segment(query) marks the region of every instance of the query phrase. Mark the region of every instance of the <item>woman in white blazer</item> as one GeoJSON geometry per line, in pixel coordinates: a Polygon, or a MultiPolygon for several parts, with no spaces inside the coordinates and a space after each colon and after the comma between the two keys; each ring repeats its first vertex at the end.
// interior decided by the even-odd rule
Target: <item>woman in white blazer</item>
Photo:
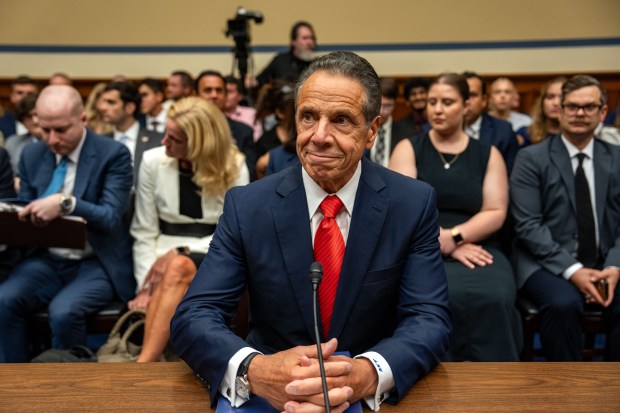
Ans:
{"type": "Polygon", "coordinates": [[[174,103],[169,110],[166,122],[166,132],[161,146],[145,151],[139,173],[135,211],[131,227],[131,233],[135,240],[133,249],[134,261],[134,272],[140,289],[135,299],[129,302],[129,309],[142,308],[147,309],[146,325],[143,346],[138,362],[156,361],[161,359],[162,353],[169,339],[169,324],[175,310],[195,274],[207,251],[219,217],[222,212],[225,192],[232,187],[249,183],[249,176],[244,157],[235,145],[227,122],[222,112],[212,103],[196,97],[189,97],[174,103]]]}

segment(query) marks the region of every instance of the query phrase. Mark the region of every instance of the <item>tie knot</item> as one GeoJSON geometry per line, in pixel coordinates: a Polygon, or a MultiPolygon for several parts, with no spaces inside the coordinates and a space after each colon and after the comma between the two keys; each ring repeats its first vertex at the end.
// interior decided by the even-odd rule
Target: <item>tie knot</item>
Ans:
{"type": "Polygon", "coordinates": [[[576,156],[578,160],[579,166],[582,166],[583,160],[588,156],[585,153],[581,152],[579,152],[576,156]]]}
{"type": "Polygon", "coordinates": [[[323,213],[326,218],[335,218],[335,217],[343,206],[342,202],[337,196],[333,195],[331,196],[327,196],[322,202],[319,207],[323,213]]]}
{"type": "Polygon", "coordinates": [[[58,165],[62,167],[66,165],[70,159],[65,155],[64,157],[63,155],[58,165]]]}

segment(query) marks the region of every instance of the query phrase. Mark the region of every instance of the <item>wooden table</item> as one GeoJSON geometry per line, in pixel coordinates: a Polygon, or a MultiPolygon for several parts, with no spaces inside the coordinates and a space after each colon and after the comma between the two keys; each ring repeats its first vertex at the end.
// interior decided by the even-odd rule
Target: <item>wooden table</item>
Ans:
{"type": "MultiPolygon", "coordinates": [[[[620,412],[620,363],[443,363],[424,379],[418,382],[397,406],[382,405],[381,412],[543,412],[620,412]]],[[[210,411],[208,391],[184,363],[116,364],[79,363],[75,364],[0,364],[0,412],[139,412],[143,411],[184,412],[210,411]]]]}

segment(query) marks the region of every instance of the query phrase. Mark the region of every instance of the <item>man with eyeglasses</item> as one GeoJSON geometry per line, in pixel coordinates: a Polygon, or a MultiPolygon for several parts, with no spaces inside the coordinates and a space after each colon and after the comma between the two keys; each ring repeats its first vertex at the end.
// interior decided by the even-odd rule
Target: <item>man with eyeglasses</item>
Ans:
{"type": "Polygon", "coordinates": [[[511,177],[511,211],[514,217],[517,241],[514,257],[518,286],[539,307],[541,319],[541,340],[545,357],[550,361],[581,361],[582,338],[581,317],[586,305],[601,305],[609,325],[606,347],[606,360],[620,361],[620,300],[616,299],[620,272],[620,148],[594,138],[595,130],[607,113],[606,92],[597,80],[589,76],[580,75],[567,80],[562,87],[560,122],[561,135],[554,136],[519,151],[511,177]],[[597,288],[599,281],[603,286],[603,291],[597,288]]]}

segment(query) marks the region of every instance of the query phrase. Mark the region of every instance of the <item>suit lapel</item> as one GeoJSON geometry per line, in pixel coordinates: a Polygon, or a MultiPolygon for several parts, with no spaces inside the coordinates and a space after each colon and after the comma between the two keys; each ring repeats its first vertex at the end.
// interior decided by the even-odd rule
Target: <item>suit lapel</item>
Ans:
{"type": "Polygon", "coordinates": [[[93,167],[96,160],[96,151],[93,145],[91,133],[87,132],[83,146],[80,154],[76,172],[76,175],[74,184],[73,195],[78,198],[82,198],[86,190],[89,180],[90,180],[93,167]]]}
{"type": "Polygon", "coordinates": [[[43,180],[44,182],[37,180],[37,183],[32,186],[36,188],[36,196],[38,197],[42,196],[51,182],[56,166],[56,157],[53,152],[49,149],[45,151],[44,159],[37,174],[42,177],[46,177],[48,178],[43,180]]]}
{"type": "Polygon", "coordinates": [[[376,248],[389,206],[389,200],[379,192],[386,184],[377,173],[378,166],[374,165],[369,161],[362,159],[362,172],[355,200],[354,209],[347,241],[344,259],[339,281],[330,328],[330,337],[338,337],[344,328],[349,315],[353,308],[376,248]]]}
{"type": "Polygon", "coordinates": [[[557,168],[566,187],[574,213],[576,214],[576,208],[574,174],[571,162],[571,160],[565,147],[561,140],[561,137],[558,135],[551,138],[549,144],[550,162],[557,168]]]}
{"type": "Polygon", "coordinates": [[[310,336],[314,336],[314,328],[312,302],[311,285],[308,278],[308,270],[313,260],[312,240],[306,196],[301,175],[301,166],[298,166],[285,176],[283,180],[276,190],[283,200],[272,207],[272,215],[287,273],[308,332],[310,336]]]}
{"type": "Polygon", "coordinates": [[[599,228],[603,225],[603,221],[609,183],[609,178],[611,173],[612,163],[611,157],[608,151],[606,151],[604,145],[594,138],[593,158],[594,170],[595,194],[596,210],[599,228]]]}
{"type": "Polygon", "coordinates": [[[488,118],[490,115],[483,114],[479,132],[479,141],[487,143],[492,144],[491,139],[493,132],[493,122],[488,118]]]}

